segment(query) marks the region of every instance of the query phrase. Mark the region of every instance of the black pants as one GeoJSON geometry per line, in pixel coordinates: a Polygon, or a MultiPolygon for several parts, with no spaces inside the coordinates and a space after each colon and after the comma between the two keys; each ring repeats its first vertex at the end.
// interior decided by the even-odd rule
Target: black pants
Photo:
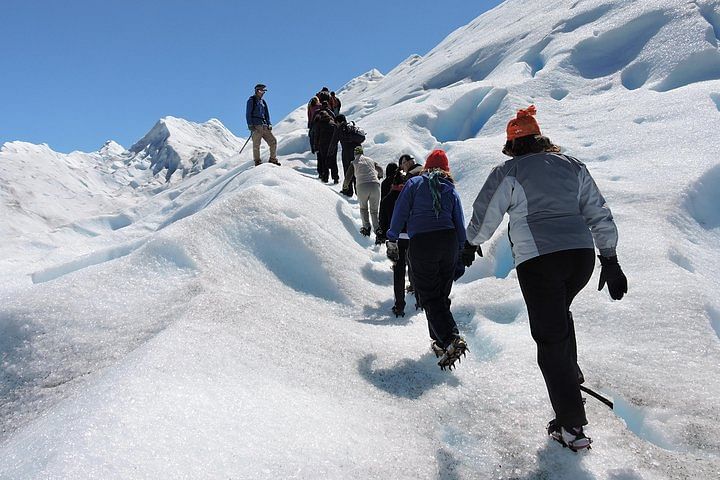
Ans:
{"type": "Polygon", "coordinates": [[[398,244],[399,258],[395,263],[393,267],[393,280],[394,292],[395,306],[401,308],[405,308],[405,277],[407,269],[407,259],[406,259],[409,241],[405,239],[399,239],[397,243],[398,244]]]}
{"type": "Polygon", "coordinates": [[[326,163],[326,156],[321,147],[316,151],[317,163],[317,169],[320,180],[327,181],[328,175],[326,163]]]}
{"type": "Polygon", "coordinates": [[[314,142],[314,128],[310,127],[309,128],[308,133],[309,141],[311,149],[311,153],[315,153],[314,142]]]}
{"type": "Polygon", "coordinates": [[[458,329],[450,309],[450,302],[449,297],[453,282],[453,276],[458,256],[459,249],[456,231],[452,229],[416,234],[409,240],[408,259],[412,273],[412,279],[417,298],[426,314],[431,338],[441,343],[443,347],[447,347],[455,337],[459,335],[458,329]]]}
{"type": "MultiPolygon", "coordinates": [[[[341,142],[342,151],[341,155],[342,167],[344,176],[346,174],[349,167],[354,158],[354,147],[358,145],[356,144],[345,143],[341,142]]],[[[350,194],[352,194],[354,190],[356,180],[354,177],[349,187],[350,194]]]]}
{"type": "Polygon", "coordinates": [[[333,155],[328,155],[328,146],[321,144],[317,152],[318,170],[320,177],[323,181],[327,181],[331,173],[334,180],[339,179],[337,160],[337,152],[333,155]]]}
{"type": "Polygon", "coordinates": [[[594,266],[595,258],[593,249],[577,249],[557,252],[540,256],[522,263],[517,268],[518,279],[528,311],[531,334],[537,345],[537,361],[543,375],[557,420],[560,425],[568,427],[586,425],[587,421],[579,387],[576,340],[573,320],[569,310],[574,297],[581,291],[590,279],[594,266]]]}
{"type": "Polygon", "coordinates": [[[339,180],[338,166],[337,159],[337,150],[333,153],[325,156],[325,176],[327,179],[328,173],[328,169],[333,180],[339,180]]]}

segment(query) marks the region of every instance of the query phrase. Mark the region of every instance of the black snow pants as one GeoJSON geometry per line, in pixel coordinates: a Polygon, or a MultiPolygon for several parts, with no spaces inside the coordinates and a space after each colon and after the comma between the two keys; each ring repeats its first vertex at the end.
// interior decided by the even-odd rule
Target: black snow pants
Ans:
{"type": "MultiPolygon", "coordinates": [[[[345,142],[341,142],[342,151],[341,156],[343,174],[345,175],[351,163],[354,159],[354,149],[358,144],[349,143],[345,142]]],[[[354,190],[356,181],[354,177],[349,187],[350,194],[352,194],[354,190]]]]}
{"type": "Polygon", "coordinates": [[[415,234],[409,241],[408,258],[413,283],[417,298],[427,317],[431,339],[439,342],[443,347],[447,347],[459,333],[456,323],[450,309],[450,302],[449,297],[453,282],[453,277],[459,252],[456,230],[452,229],[415,234]]]}
{"type": "Polygon", "coordinates": [[[577,249],[556,252],[539,256],[524,262],[517,266],[517,274],[522,293],[528,310],[530,327],[532,336],[537,345],[537,361],[544,378],[557,421],[561,426],[572,427],[587,425],[587,420],[579,386],[579,368],[577,364],[577,352],[575,332],[570,306],[574,298],[588,282],[593,272],[595,257],[593,249],[577,249]]]}
{"type": "Polygon", "coordinates": [[[405,299],[405,277],[407,269],[407,253],[409,241],[405,239],[400,239],[397,241],[399,258],[395,263],[393,267],[393,280],[394,292],[395,306],[404,309],[406,304],[405,299]]]}
{"type": "Polygon", "coordinates": [[[338,166],[337,159],[337,150],[333,151],[335,152],[330,152],[325,156],[324,161],[324,178],[328,179],[328,174],[335,180],[339,180],[338,166]]]}

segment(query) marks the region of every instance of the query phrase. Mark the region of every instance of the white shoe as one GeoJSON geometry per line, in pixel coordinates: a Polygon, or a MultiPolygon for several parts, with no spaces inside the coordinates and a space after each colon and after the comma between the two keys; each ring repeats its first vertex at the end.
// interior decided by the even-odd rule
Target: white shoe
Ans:
{"type": "Polygon", "coordinates": [[[590,437],[585,436],[582,426],[576,427],[563,427],[558,425],[554,419],[548,426],[548,433],[552,438],[560,443],[574,452],[585,449],[589,449],[592,442],[590,437]]]}

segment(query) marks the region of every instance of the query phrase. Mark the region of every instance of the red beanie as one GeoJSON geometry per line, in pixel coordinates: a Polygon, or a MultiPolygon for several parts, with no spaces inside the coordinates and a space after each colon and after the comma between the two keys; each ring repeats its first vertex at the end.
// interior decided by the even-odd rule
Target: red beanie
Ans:
{"type": "Polygon", "coordinates": [[[439,168],[447,172],[450,171],[448,159],[445,152],[440,149],[436,149],[431,152],[426,161],[424,167],[425,170],[429,170],[435,168],[439,168]]]}
{"type": "Polygon", "coordinates": [[[534,105],[530,105],[527,109],[522,109],[518,110],[516,118],[511,119],[507,126],[507,140],[510,141],[522,137],[532,135],[539,135],[541,134],[539,126],[534,117],[536,114],[536,108],[534,105]]]}

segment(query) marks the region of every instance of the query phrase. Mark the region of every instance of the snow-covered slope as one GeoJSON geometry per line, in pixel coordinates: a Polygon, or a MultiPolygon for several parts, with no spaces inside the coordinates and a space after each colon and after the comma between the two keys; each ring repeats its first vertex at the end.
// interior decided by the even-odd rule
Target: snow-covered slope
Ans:
{"type": "MultiPolygon", "coordinates": [[[[451,305],[471,351],[456,372],[440,372],[427,348],[427,328],[422,311],[397,319],[388,316],[392,302],[391,271],[383,250],[358,234],[358,205],[315,179],[314,162],[307,149],[304,105],[277,125],[282,165],[251,167],[249,152],[229,157],[122,210],[126,226],[81,239],[77,232],[47,240],[51,255],[41,258],[24,253],[34,249],[21,224],[4,234],[27,250],[12,250],[19,270],[32,276],[6,275],[0,287],[0,478],[377,478],[668,479],[715,478],[720,474],[720,414],[715,404],[720,392],[720,169],[712,127],[720,114],[720,1],[557,0],[538,4],[509,0],[455,32],[425,56],[412,56],[384,76],[374,70],[339,89],[345,112],[369,133],[366,151],[383,165],[408,151],[421,158],[434,147],[446,148],[466,212],[492,166],[503,161],[504,126],[516,109],[535,102],[542,132],[587,164],[615,214],[620,233],[619,257],[630,283],[628,296],[618,303],[596,290],[597,274],[573,304],[581,364],[589,385],[615,400],[615,411],[589,398],[587,408],[595,448],[578,456],[549,441],[543,428],[552,415],[540,375],[504,227],[484,247],[485,254],[454,287],[451,305]]],[[[157,127],[135,148],[160,162],[165,127],[157,127]]],[[[27,182],[28,191],[41,192],[46,182],[27,182]]],[[[192,151],[170,146],[190,159],[192,151]]]]}

